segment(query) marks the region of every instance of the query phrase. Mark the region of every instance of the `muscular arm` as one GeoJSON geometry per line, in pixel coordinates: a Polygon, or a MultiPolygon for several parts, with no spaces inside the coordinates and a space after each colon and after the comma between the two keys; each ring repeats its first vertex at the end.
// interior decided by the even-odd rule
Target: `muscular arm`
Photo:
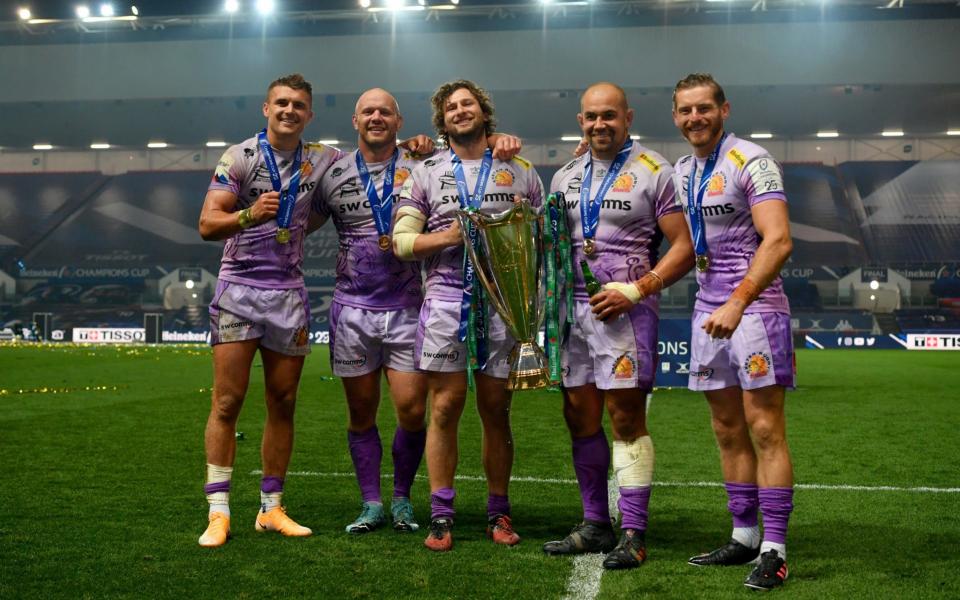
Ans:
{"type": "MultiPolygon", "coordinates": [[[[240,211],[234,211],[237,199],[236,195],[231,192],[223,190],[209,190],[205,198],[199,221],[199,231],[203,239],[209,241],[215,241],[227,239],[242,230],[240,222],[240,211]]],[[[279,192],[269,192],[260,196],[257,200],[249,209],[253,225],[257,224],[275,216],[279,207],[279,192]]]]}
{"type": "Polygon", "coordinates": [[[658,219],[658,226],[670,243],[670,248],[654,269],[659,278],[647,275],[635,282],[625,284],[619,283],[608,283],[601,292],[591,298],[592,312],[602,321],[630,310],[635,303],[650,295],[658,292],[682,278],[694,265],[694,249],[683,213],[673,212],[664,215],[658,219]]]}
{"type": "Polygon", "coordinates": [[[779,274],[780,270],[792,251],[792,241],[789,229],[789,219],[786,203],[776,200],[768,200],[754,205],[751,209],[752,218],[756,229],[762,240],[751,262],[747,273],[744,279],[728,300],[719,308],[712,313],[704,323],[703,329],[714,338],[729,338],[738,325],[746,309],[779,274]]]}
{"type": "Polygon", "coordinates": [[[409,206],[399,208],[397,219],[393,231],[394,254],[401,260],[414,261],[428,257],[447,248],[462,244],[458,222],[454,221],[450,228],[446,230],[432,233],[422,233],[426,223],[426,217],[414,208],[409,206]]]}

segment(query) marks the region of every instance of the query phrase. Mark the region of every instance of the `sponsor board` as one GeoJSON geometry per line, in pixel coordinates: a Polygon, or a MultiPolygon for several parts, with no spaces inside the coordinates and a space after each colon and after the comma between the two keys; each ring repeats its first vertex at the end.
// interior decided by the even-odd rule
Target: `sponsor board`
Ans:
{"type": "Polygon", "coordinates": [[[205,332],[186,332],[163,330],[161,336],[162,343],[209,343],[210,339],[210,335],[209,331],[205,332]]]}
{"type": "Polygon", "coordinates": [[[72,341],[76,343],[144,343],[145,337],[145,330],[142,328],[73,328],[72,333],[72,341]]]}
{"type": "Polygon", "coordinates": [[[809,333],[804,336],[805,347],[811,349],[835,349],[840,348],[863,349],[903,349],[907,346],[903,336],[891,335],[865,335],[821,333],[809,333]]]}
{"type": "Polygon", "coordinates": [[[678,319],[664,318],[659,320],[657,349],[658,367],[655,374],[655,387],[687,387],[690,374],[690,348],[691,324],[688,318],[678,319]]]}
{"type": "Polygon", "coordinates": [[[960,350],[960,334],[907,334],[907,350],[960,350]]]}

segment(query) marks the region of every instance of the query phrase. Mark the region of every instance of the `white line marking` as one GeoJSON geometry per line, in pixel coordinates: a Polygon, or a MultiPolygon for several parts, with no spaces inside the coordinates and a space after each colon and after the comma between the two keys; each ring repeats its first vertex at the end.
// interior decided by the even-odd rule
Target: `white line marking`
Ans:
{"type": "Polygon", "coordinates": [[[908,348],[907,343],[907,342],[899,337],[895,334],[888,334],[891,339],[898,343],[905,348],[908,348]]]}
{"type": "Polygon", "coordinates": [[[808,335],[805,336],[805,341],[810,344],[819,349],[824,349],[824,346],[818,342],[808,335]]]}
{"type": "Polygon", "coordinates": [[[572,561],[572,568],[562,600],[591,600],[597,596],[600,590],[601,579],[603,574],[602,562],[604,557],[602,554],[582,554],[574,557],[572,561]]]}
{"type": "MultiPolygon", "coordinates": [[[[924,486],[912,487],[881,485],[872,486],[860,485],[800,483],[794,485],[795,489],[880,492],[943,493],[960,493],[960,487],[941,488],[924,486]]],[[[654,481],[652,486],[663,487],[696,488],[704,488],[723,487],[723,482],[693,481],[654,481]]],[[[525,476],[513,476],[510,482],[557,484],[568,485],[577,483],[575,479],[551,478],[545,478],[525,476]]],[[[354,478],[356,474],[349,472],[290,471],[287,476],[323,477],[336,478],[354,478]]],[[[458,474],[455,479],[465,481],[487,481],[484,476],[458,474]]],[[[249,475],[262,475],[262,470],[253,470],[249,475]]],[[[381,478],[393,478],[393,473],[381,474],[381,478]]],[[[425,481],[426,477],[417,475],[417,479],[425,481]]]]}

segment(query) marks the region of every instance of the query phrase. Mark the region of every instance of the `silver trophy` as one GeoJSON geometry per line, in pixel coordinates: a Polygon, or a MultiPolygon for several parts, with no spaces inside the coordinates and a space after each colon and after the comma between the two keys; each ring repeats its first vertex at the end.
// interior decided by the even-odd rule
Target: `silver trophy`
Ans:
{"type": "Polygon", "coordinates": [[[487,297],[503,320],[516,342],[510,354],[511,369],[507,383],[507,390],[520,390],[541,388],[549,385],[546,356],[535,341],[544,316],[544,302],[541,296],[543,267],[542,216],[524,199],[501,213],[494,215],[484,215],[474,209],[457,211],[462,235],[476,274],[487,293],[487,297]],[[474,248],[470,242],[469,235],[471,225],[477,229],[478,247],[474,248]]]}

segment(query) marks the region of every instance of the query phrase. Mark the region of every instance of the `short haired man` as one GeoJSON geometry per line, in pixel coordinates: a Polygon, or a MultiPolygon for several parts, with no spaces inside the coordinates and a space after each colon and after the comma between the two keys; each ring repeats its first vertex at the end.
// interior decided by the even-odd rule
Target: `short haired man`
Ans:
{"type": "Polygon", "coordinates": [[[486,138],[494,132],[494,108],[487,93],[471,81],[459,80],[442,85],[432,98],[434,124],[440,137],[449,143],[449,150],[418,165],[404,185],[394,229],[393,242],[396,255],[405,260],[423,260],[426,276],[426,292],[417,333],[416,351],[418,366],[427,372],[431,409],[426,445],[427,464],[430,477],[432,520],[425,546],[434,551],[451,551],[455,493],[453,485],[458,453],[457,432],[466,397],[468,344],[461,340],[460,332],[468,333],[471,309],[476,318],[487,321],[487,327],[478,329],[477,404],[483,427],[483,462],[488,484],[488,535],[496,544],[515,545],[520,539],[512,527],[508,488],[514,453],[509,414],[511,395],[505,388],[509,367],[507,360],[513,341],[501,319],[491,310],[472,310],[470,286],[464,284],[464,247],[455,211],[469,205],[485,213],[497,213],[509,208],[518,198],[527,198],[535,208],[542,204],[542,185],[532,165],[518,156],[510,160],[494,159],[487,147],[486,138]],[[481,357],[484,340],[489,354],[481,357]]]}
{"type": "Polygon", "coordinates": [[[583,93],[578,121],[591,150],[568,163],[554,177],[550,187],[568,221],[573,250],[573,320],[568,337],[561,349],[565,419],[572,438],[573,460],[583,506],[583,521],[564,539],[544,544],[545,553],[559,555],[606,551],[603,566],[608,569],[637,568],[646,558],[645,536],[655,452],[646,422],[646,398],[653,386],[656,369],[659,291],[684,275],[693,265],[692,245],[680,208],[676,206],[672,167],[662,156],[631,140],[629,129],[634,115],[623,90],[614,84],[602,82],[592,85],[583,93]],[[621,533],[619,544],[612,529],[607,498],[607,475],[612,459],[601,421],[605,405],[610,415],[614,438],[612,462],[620,491],[621,533]],[[604,288],[590,297],[580,263],[585,262],[604,288]],[[671,247],[661,259],[658,248],[665,235],[671,247]]]}
{"type": "Polygon", "coordinates": [[[212,405],[205,432],[207,471],[205,490],[209,504],[208,527],[199,540],[201,546],[211,547],[225,544],[230,532],[229,492],[236,447],[235,428],[248,386],[252,361],[259,349],[263,363],[267,415],[262,444],[261,507],[255,521],[256,531],[276,531],[286,536],[309,536],[312,532],[287,516],[281,502],[284,480],[293,447],[294,408],[305,355],[309,352],[309,308],[302,275],[303,243],[314,190],[325,169],[340,156],[338,151],[322,145],[303,143],[300,136],[312,118],[312,87],[299,73],[280,78],[270,84],[262,110],[268,124],[261,133],[227,149],[219,161],[200,214],[199,231],[205,240],[226,240],[217,287],[210,309],[214,370],[212,405]]]}
{"type": "Polygon", "coordinates": [[[697,254],[698,295],[692,322],[690,389],[704,391],[710,407],[733,523],[732,539],[724,547],[689,559],[692,565],[733,565],[759,561],[744,583],[749,588],[770,589],[782,586],[787,574],[785,541],[788,520],[793,507],[793,472],[787,443],[784,409],[785,389],[794,385],[793,354],[789,306],[779,274],[792,249],[788,212],[781,168],[764,148],[726,132],[723,126],[731,111],[721,86],[708,74],[694,73],[677,82],[673,98],[673,121],[694,151],[676,162],[677,195],[689,220],[697,254]],[[761,543],[757,509],[763,514],[764,529],[761,543]]]}

